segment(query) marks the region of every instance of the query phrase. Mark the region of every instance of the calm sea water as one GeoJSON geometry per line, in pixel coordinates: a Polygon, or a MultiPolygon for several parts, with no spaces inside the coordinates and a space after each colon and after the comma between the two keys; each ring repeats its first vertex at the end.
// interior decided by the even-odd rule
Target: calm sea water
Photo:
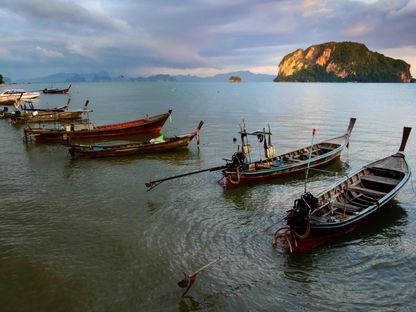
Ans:
{"type": "MultiPolygon", "coordinates": [[[[312,127],[317,128],[317,141],[344,133],[350,117],[357,117],[349,151],[345,151],[340,159],[326,168],[340,174],[314,174],[308,188],[315,193],[330,186],[343,175],[365,164],[398,151],[403,126],[416,126],[416,84],[381,84],[165,83],[84,83],[71,85],[71,108],[79,108],[88,98],[93,111],[89,116],[96,125],[132,120],[173,109],[172,121],[166,123],[162,133],[169,135],[187,133],[204,119],[199,150],[194,142],[185,151],[115,159],[89,160],[70,160],[65,147],[60,145],[25,145],[22,141],[22,129],[0,121],[0,311],[358,311],[416,311],[414,276],[416,269],[416,206],[412,180],[404,187],[383,215],[365,229],[304,255],[284,255],[270,245],[273,229],[266,231],[269,226],[283,218],[295,198],[303,192],[302,176],[225,191],[218,183],[220,172],[206,173],[164,183],[147,193],[144,183],[148,180],[224,164],[222,158],[229,158],[238,147],[234,142],[242,116],[249,130],[258,130],[270,124],[276,149],[280,152],[310,144],[312,127]],[[233,254],[201,274],[187,298],[181,298],[181,290],[176,284],[182,277],[231,250],[242,241],[242,246],[233,254]]],[[[35,105],[48,107],[65,104],[68,95],[42,95],[35,105]]],[[[416,169],[416,128],[407,145],[408,163],[416,169]]],[[[33,84],[21,86],[29,91],[50,86],[33,84]]],[[[254,151],[261,151],[261,146],[252,139],[254,151]]]]}

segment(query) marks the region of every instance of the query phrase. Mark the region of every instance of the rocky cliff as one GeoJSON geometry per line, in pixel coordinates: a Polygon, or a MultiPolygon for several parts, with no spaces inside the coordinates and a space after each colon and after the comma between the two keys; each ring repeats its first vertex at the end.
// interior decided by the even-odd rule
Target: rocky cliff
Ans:
{"type": "Polygon", "coordinates": [[[365,82],[411,82],[410,65],[402,60],[397,60],[369,50],[364,44],[352,42],[330,42],[311,46],[305,50],[299,49],[285,56],[280,63],[278,75],[274,80],[276,82],[282,81],[317,82],[340,82],[344,81],[365,82]]]}

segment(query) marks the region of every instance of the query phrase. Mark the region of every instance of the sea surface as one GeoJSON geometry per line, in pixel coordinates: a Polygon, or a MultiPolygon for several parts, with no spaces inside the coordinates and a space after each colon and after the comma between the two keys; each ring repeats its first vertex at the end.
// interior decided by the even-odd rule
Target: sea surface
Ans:
{"type": "MultiPolygon", "coordinates": [[[[150,192],[144,184],[150,180],[221,165],[237,150],[240,126],[243,118],[248,131],[255,131],[270,125],[273,143],[279,153],[310,144],[312,127],[317,129],[315,141],[344,134],[351,116],[357,118],[349,149],[344,151],[340,159],[325,167],[330,173],[313,173],[307,188],[315,194],[331,186],[346,174],[368,163],[396,152],[400,144],[403,126],[416,127],[416,84],[298,83],[73,83],[69,95],[42,95],[34,104],[40,107],[61,106],[71,97],[71,109],[79,108],[90,99],[90,119],[97,125],[129,121],[173,109],[172,119],[162,129],[165,136],[189,133],[200,120],[204,121],[199,148],[193,141],[187,149],[167,153],[109,159],[71,160],[65,146],[58,144],[25,144],[22,139],[23,127],[14,127],[5,120],[0,120],[0,311],[334,311],[416,311],[415,273],[416,269],[416,177],[409,181],[381,216],[361,230],[304,255],[283,254],[271,246],[271,237],[295,199],[304,191],[303,175],[226,190],[216,182],[221,178],[220,172],[208,172],[162,183],[150,192]],[[185,298],[181,297],[183,290],[175,284],[184,276],[225,254],[222,260],[199,274],[196,283],[185,298]]],[[[412,130],[406,150],[409,165],[416,170],[416,129],[412,130]]],[[[260,157],[261,143],[250,137],[254,159],[260,157]]],[[[50,84],[27,84],[19,86],[27,90],[41,90],[50,84]]],[[[52,87],[63,87],[67,84],[56,84],[52,87]]]]}

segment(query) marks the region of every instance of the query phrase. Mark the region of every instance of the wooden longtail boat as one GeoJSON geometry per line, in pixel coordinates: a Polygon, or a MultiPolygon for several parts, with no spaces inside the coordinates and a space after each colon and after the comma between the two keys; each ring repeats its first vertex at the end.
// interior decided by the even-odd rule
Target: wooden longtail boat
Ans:
{"type": "Polygon", "coordinates": [[[170,109],[167,113],[146,117],[146,118],[133,121],[116,124],[96,126],[90,123],[84,124],[74,124],[68,125],[60,129],[34,128],[29,127],[29,126],[24,129],[24,137],[26,141],[33,139],[38,142],[43,142],[60,141],[68,139],[73,140],[120,137],[147,134],[156,134],[160,133],[160,130],[172,112],[170,109]]]}
{"type": "MultiPolygon", "coordinates": [[[[15,111],[10,112],[8,108],[9,107],[3,107],[3,111],[0,111],[0,119],[11,119],[24,116],[25,115],[30,113],[39,112],[35,114],[35,115],[41,112],[41,113],[46,112],[52,113],[53,112],[63,112],[68,111],[69,103],[71,99],[68,99],[67,104],[63,106],[59,107],[51,108],[36,108],[34,107],[32,102],[22,103],[18,100],[17,100],[13,103],[15,107],[15,111]]],[[[83,108],[86,109],[86,106],[83,108]]]]}
{"type": "MultiPolygon", "coordinates": [[[[125,144],[107,145],[100,144],[92,145],[69,144],[69,152],[73,158],[93,158],[114,157],[159,152],[176,149],[187,147],[190,142],[196,137],[199,138],[199,131],[203,125],[203,121],[200,121],[198,127],[189,134],[167,138],[158,138],[143,142],[133,142],[125,144]]],[[[199,139],[197,139],[198,143],[199,145],[199,139]]]]}
{"type": "Polygon", "coordinates": [[[80,120],[83,118],[83,114],[87,111],[80,110],[78,111],[74,111],[52,112],[43,112],[39,111],[29,112],[25,112],[22,114],[14,114],[14,116],[10,117],[11,121],[15,124],[32,123],[38,123],[51,122],[67,120],[80,120]]]}
{"type": "Polygon", "coordinates": [[[71,87],[71,83],[68,88],[64,89],[60,89],[56,88],[50,89],[45,88],[42,92],[45,94],[64,94],[68,93],[71,87]]]}
{"type": "Polygon", "coordinates": [[[392,155],[369,164],[350,175],[330,189],[314,197],[311,193],[306,193],[296,200],[292,209],[288,211],[286,218],[286,225],[275,232],[272,243],[287,252],[300,253],[309,251],[337,237],[345,236],[359,227],[371,221],[373,216],[382,212],[383,208],[399,191],[410,178],[411,171],[406,161],[404,151],[411,128],[404,127],[402,141],[398,152],[392,155]]]}
{"type": "Polygon", "coordinates": [[[245,129],[240,132],[242,143],[241,151],[237,152],[233,157],[232,162],[236,162],[236,166],[227,166],[222,172],[224,178],[222,183],[226,186],[230,187],[249,182],[281,177],[281,176],[303,171],[309,167],[317,167],[325,164],[335,159],[340,156],[343,149],[348,146],[350,136],[356,120],[355,118],[351,118],[347,131],[343,135],[317,143],[312,145],[312,153],[310,153],[311,146],[307,146],[281,155],[274,155],[274,148],[271,144],[271,135],[270,131],[258,131],[251,133],[247,133],[245,129]],[[249,146],[247,140],[247,135],[253,135],[259,137],[264,143],[265,159],[253,162],[248,162],[246,156],[249,151],[249,146]]]}
{"type": "MultiPolygon", "coordinates": [[[[70,100],[68,100],[67,104],[61,108],[41,109],[38,110],[30,106],[28,108],[25,106],[19,111],[14,112],[13,116],[10,117],[12,123],[16,124],[29,123],[37,123],[52,122],[68,120],[82,120],[85,113],[92,112],[86,108],[90,102],[87,100],[82,109],[75,110],[69,111],[67,110],[70,100]]],[[[22,107],[22,105],[19,106],[22,107]]]]}

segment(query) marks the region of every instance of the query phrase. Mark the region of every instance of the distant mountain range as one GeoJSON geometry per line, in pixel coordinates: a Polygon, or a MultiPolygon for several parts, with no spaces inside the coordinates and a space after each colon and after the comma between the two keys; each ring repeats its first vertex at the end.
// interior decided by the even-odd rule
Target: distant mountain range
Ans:
{"type": "Polygon", "coordinates": [[[74,73],[58,73],[46,76],[27,79],[19,79],[12,82],[25,83],[23,82],[40,83],[65,82],[100,82],[123,81],[152,82],[227,82],[230,76],[236,76],[241,78],[243,82],[272,82],[275,77],[274,75],[260,74],[255,74],[248,71],[237,71],[223,74],[219,74],[209,77],[201,77],[193,75],[177,75],[161,74],[144,77],[129,77],[122,75],[115,77],[111,77],[109,73],[105,72],[90,73],[86,74],[74,73]]]}

